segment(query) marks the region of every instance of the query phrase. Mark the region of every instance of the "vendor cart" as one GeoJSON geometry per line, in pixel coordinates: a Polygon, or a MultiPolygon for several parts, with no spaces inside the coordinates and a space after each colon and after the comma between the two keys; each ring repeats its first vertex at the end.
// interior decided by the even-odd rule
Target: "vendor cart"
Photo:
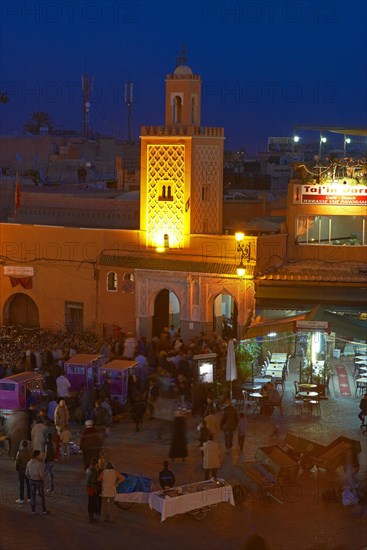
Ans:
{"type": "Polygon", "coordinates": [[[276,445],[271,446],[257,448],[255,455],[255,458],[257,462],[267,467],[267,468],[280,483],[288,482],[294,480],[297,476],[299,469],[299,465],[297,461],[288,454],[280,447],[276,445]]]}
{"type": "Polygon", "coordinates": [[[361,443],[357,440],[350,439],[344,436],[340,436],[322,450],[323,451],[315,456],[311,455],[312,459],[314,460],[317,467],[328,470],[334,470],[339,467],[345,465],[346,459],[349,452],[352,451],[356,455],[361,452],[361,443]]]}
{"type": "Polygon", "coordinates": [[[115,500],[120,509],[127,510],[132,507],[135,503],[148,504],[151,493],[152,493],[153,483],[150,478],[138,475],[131,475],[126,473],[122,473],[125,479],[125,480],[117,485],[116,492],[116,498],[115,500]]]}
{"type": "Polygon", "coordinates": [[[294,434],[289,431],[286,435],[284,443],[284,449],[287,454],[297,461],[304,472],[309,471],[316,465],[315,458],[325,450],[325,446],[294,434]]]}
{"type": "Polygon", "coordinates": [[[241,464],[238,464],[234,467],[233,472],[234,476],[239,483],[233,485],[233,495],[236,504],[240,504],[246,500],[253,502],[268,497],[282,505],[283,503],[276,495],[280,493],[280,485],[276,477],[271,472],[268,466],[252,461],[241,464]]]}
{"type": "Polygon", "coordinates": [[[166,490],[151,493],[149,501],[150,508],[161,514],[161,523],[169,517],[179,514],[188,513],[198,520],[205,519],[212,508],[223,502],[228,502],[234,506],[235,504],[233,494],[232,486],[222,479],[213,479],[211,480],[185,485],[166,490]]]}

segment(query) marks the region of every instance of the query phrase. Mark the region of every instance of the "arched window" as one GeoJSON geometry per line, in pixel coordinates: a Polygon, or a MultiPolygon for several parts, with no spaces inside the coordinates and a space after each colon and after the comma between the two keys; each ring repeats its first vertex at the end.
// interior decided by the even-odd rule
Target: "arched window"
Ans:
{"type": "Polygon", "coordinates": [[[180,96],[175,96],[174,101],[174,106],[173,104],[174,109],[173,116],[173,123],[178,123],[178,124],[182,122],[182,100],[180,96]]]}
{"type": "Polygon", "coordinates": [[[118,286],[117,272],[109,272],[107,275],[107,291],[112,292],[117,292],[118,286]]]}

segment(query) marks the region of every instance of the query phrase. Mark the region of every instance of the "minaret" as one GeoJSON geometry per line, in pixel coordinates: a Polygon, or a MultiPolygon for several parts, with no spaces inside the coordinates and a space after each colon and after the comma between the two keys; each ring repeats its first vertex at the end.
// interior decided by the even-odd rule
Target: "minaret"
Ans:
{"type": "Polygon", "coordinates": [[[156,127],[146,126],[142,127],[141,145],[140,231],[145,233],[146,246],[163,249],[172,248],[184,248],[189,246],[191,234],[220,234],[222,230],[223,156],[224,133],[222,128],[200,127],[201,103],[201,80],[199,75],[195,75],[186,63],[185,49],[173,73],[166,76],[166,102],[165,125],[156,127]]]}

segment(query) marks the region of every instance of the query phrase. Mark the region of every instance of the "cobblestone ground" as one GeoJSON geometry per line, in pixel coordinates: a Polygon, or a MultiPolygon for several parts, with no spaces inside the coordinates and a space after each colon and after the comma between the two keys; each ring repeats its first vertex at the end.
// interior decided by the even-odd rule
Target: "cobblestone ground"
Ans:
{"type": "MultiPolygon", "coordinates": [[[[178,515],[161,523],[159,514],[151,511],[147,505],[136,505],[127,511],[117,510],[117,523],[88,525],[86,509],[85,478],[81,459],[73,455],[68,463],[58,462],[55,467],[56,493],[46,497],[51,516],[31,516],[29,505],[20,507],[16,504],[18,483],[13,461],[2,453],[0,457],[1,493],[0,550],[12,550],[30,544],[38,550],[51,549],[79,548],[106,549],[109,544],[135,550],[170,548],[200,550],[242,549],[248,536],[257,532],[266,538],[270,550],[330,550],[334,549],[359,550],[367,547],[367,525],[360,521],[360,510],[356,507],[343,507],[339,498],[334,502],[327,502],[321,497],[325,490],[338,489],[346,483],[343,467],[332,471],[318,470],[307,474],[300,472],[296,479],[274,492],[275,499],[264,496],[258,489],[241,504],[234,507],[228,504],[221,504],[212,509],[204,521],[196,521],[191,515],[178,515]]],[[[293,380],[297,378],[298,361],[294,359],[286,384],[283,402],[284,414],[280,421],[279,434],[274,436],[271,421],[258,415],[250,416],[248,432],[245,442],[245,461],[253,461],[258,446],[283,445],[287,431],[325,445],[342,435],[359,440],[361,444],[359,481],[367,477],[367,435],[361,435],[357,414],[360,397],[355,395],[352,359],[342,358],[333,361],[347,367],[352,393],[352,397],[341,397],[336,377],[331,379],[329,399],[321,401],[321,416],[306,414],[299,416],[293,404],[293,380]]],[[[127,414],[113,429],[105,444],[108,455],[118,469],[125,472],[143,474],[152,478],[157,489],[157,475],[168,455],[170,433],[169,425],[165,426],[162,439],[157,439],[157,421],[144,421],[142,432],[136,432],[127,414]]],[[[204,479],[196,430],[199,418],[190,418],[188,422],[189,456],[186,462],[176,461],[172,466],[176,474],[177,485],[204,479]]],[[[237,467],[239,451],[236,445],[231,453],[225,453],[223,436],[220,432],[217,437],[223,460],[219,475],[234,484],[238,484],[240,475],[237,467]]],[[[80,427],[74,426],[72,431],[77,432],[80,427]]]]}

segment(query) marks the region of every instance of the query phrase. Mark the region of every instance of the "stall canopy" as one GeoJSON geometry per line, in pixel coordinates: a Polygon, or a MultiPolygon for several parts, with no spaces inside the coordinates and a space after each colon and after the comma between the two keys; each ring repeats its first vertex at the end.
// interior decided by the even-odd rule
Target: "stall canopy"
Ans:
{"type": "Polygon", "coordinates": [[[300,315],[274,320],[270,320],[250,325],[243,337],[248,339],[267,336],[271,333],[276,333],[293,332],[294,325],[294,321],[298,321],[302,320],[309,321],[326,321],[330,323],[331,331],[350,340],[357,339],[362,340],[366,340],[367,336],[367,322],[357,320],[344,316],[336,314],[326,309],[322,306],[318,305],[311,310],[300,315]]]}

